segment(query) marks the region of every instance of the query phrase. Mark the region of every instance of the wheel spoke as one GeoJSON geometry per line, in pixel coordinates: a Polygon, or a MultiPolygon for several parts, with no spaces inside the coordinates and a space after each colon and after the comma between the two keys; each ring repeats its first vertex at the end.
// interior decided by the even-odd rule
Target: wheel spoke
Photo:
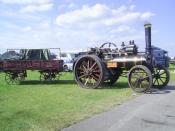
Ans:
{"type": "Polygon", "coordinates": [[[87,78],[85,83],[85,87],[86,86],[89,80],[89,78],[87,78]]]}
{"type": "Polygon", "coordinates": [[[168,77],[159,77],[161,78],[165,78],[166,79],[168,77]]]}
{"type": "Polygon", "coordinates": [[[147,75],[145,78],[141,78],[141,82],[142,81],[148,80],[149,77],[147,75]]]}
{"type": "Polygon", "coordinates": [[[155,78],[153,84],[157,83],[156,82],[156,79],[155,78]]]}
{"type": "Polygon", "coordinates": [[[95,71],[91,71],[94,73],[100,73],[100,70],[93,70],[95,71]]]}
{"type": "Polygon", "coordinates": [[[96,81],[100,80],[94,75],[92,75],[92,78],[96,81]]]}
{"type": "Polygon", "coordinates": [[[87,69],[90,69],[90,61],[88,59],[87,65],[87,69]]]}
{"type": "Polygon", "coordinates": [[[93,68],[97,63],[95,62],[90,68],[91,71],[93,68]]]}
{"type": "Polygon", "coordinates": [[[88,75],[86,74],[82,75],[77,78],[81,79],[79,78],[84,78],[88,75]]]}
{"type": "Polygon", "coordinates": [[[158,85],[159,85],[159,82],[157,78],[156,80],[158,85]]]}
{"type": "Polygon", "coordinates": [[[159,79],[162,83],[163,85],[164,82],[160,77],[159,79]]]}

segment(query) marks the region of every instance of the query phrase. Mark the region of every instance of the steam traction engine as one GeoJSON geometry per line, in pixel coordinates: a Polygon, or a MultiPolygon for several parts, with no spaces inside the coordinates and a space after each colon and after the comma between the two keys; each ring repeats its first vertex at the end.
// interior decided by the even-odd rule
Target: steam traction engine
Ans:
{"type": "Polygon", "coordinates": [[[128,45],[122,44],[120,49],[113,43],[108,42],[103,44],[100,48],[92,48],[83,55],[78,57],[74,64],[74,73],[76,82],[83,88],[98,88],[102,83],[111,84],[115,83],[125,70],[127,72],[128,80],[128,84],[134,91],[139,92],[144,92],[148,91],[152,87],[163,88],[168,84],[169,80],[169,72],[166,67],[168,67],[168,61],[167,52],[151,45],[151,24],[145,24],[145,33],[146,47],[145,52],[138,52],[138,49],[133,40],[128,45]]]}

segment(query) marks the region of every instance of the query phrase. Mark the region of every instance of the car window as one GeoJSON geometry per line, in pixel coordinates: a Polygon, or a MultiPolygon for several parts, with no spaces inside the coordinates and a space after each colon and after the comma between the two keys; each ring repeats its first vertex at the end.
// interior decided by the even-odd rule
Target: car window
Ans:
{"type": "Polygon", "coordinates": [[[70,53],[71,57],[71,58],[75,58],[75,54],[74,53],[70,53]]]}

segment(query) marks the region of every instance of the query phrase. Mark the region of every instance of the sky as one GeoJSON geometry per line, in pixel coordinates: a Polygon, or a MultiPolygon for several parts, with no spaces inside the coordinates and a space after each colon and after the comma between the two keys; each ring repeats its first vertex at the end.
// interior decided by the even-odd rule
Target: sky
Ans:
{"type": "Polygon", "coordinates": [[[119,48],[123,41],[127,44],[130,40],[134,40],[141,52],[145,49],[144,23],[152,23],[152,45],[159,47],[168,51],[170,56],[175,56],[175,18],[175,0],[0,0],[0,52],[4,51],[8,48],[61,48],[61,50],[68,50],[83,49],[91,47],[98,47],[105,42],[111,42],[116,43],[119,48]]]}

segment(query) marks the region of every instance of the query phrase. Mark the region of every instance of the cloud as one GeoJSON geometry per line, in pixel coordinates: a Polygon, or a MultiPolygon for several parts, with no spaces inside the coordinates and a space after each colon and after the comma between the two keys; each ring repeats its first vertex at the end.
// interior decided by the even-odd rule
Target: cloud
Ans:
{"type": "MultiPolygon", "coordinates": [[[[137,21],[141,21],[150,19],[154,14],[150,12],[139,12],[133,11],[133,8],[136,6],[125,7],[127,6],[122,6],[116,9],[112,9],[109,7],[105,5],[101,4],[97,4],[93,6],[84,5],[81,9],[77,10],[74,10],[57,16],[56,21],[57,25],[60,26],[70,27],[71,26],[76,27],[74,26],[79,26],[79,27],[84,25],[84,27],[92,27],[91,25],[95,25],[112,26],[127,23],[131,23],[137,21]]],[[[92,26],[94,27],[96,26],[92,26]]]]}
{"type": "Polygon", "coordinates": [[[82,48],[90,47],[99,46],[104,42],[110,41],[118,44],[122,41],[128,41],[134,39],[140,43],[144,43],[139,41],[144,40],[144,28],[138,28],[138,25],[141,25],[145,19],[149,19],[154,15],[150,15],[152,12],[148,15],[148,12],[144,12],[136,11],[137,8],[131,9],[131,6],[126,6],[124,5],[118,8],[110,8],[109,6],[102,4],[96,4],[92,6],[84,5],[80,8],[76,7],[76,9],[68,9],[69,3],[66,7],[67,12],[60,14],[56,17],[54,23],[52,17],[43,15],[41,19],[39,13],[33,14],[31,13],[38,11],[44,11],[45,9],[41,9],[40,6],[50,4],[50,3],[35,4],[31,4],[25,5],[21,5],[22,9],[19,11],[24,13],[13,14],[9,14],[9,18],[17,19],[18,21],[9,21],[18,25],[19,20],[23,24],[18,27],[10,25],[8,28],[12,28],[14,29],[6,32],[2,31],[3,33],[0,32],[0,40],[6,48],[41,48],[58,47],[62,49],[82,48]]]}
{"type": "Polygon", "coordinates": [[[0,0],[0,2],[7,4],[43,4],[52,2],[54,0],[0,0]]]}
{"type": "Polygon", "coordinates": [[[125,25],[122,25],[118,27],[117,28],[110,31],[110,33],[114,34],[115,33],[120,33],[125,32],[132,33],[137,31],[129,26],[125,25]]]}
{"type": "MultiPolygon", "coordinates": [[[[61,39],[65,37],[69,36],[69,39],[66,40],[71,42],[72,43],[83,43],[84,47],[86,45],[92,46],[89,44],[93,42],[92,47],[95,42],[96,44],[106,42],[106,41],[117,42],[117,43],[123,41],[135,40],[141,43],[140,47],[144,48],[145,44],[144,43],[144,27],[142,28],[138,28],[138,25],[144,24],[146,22],[144,21],[149,21],[155,14],[151,12],[147,11],[137,11],[137,9],[135,5],[131,5],[127,6],[123,5],[117,8],[112,8],[106,5],[102,4],[96,4],[92,6],[87,5],[83,5],[80,9],[77,9],[63,13],[58,15],[56,19],[56,23],[58,27],[58,32],[63,29],[64,34],[60,34],[61,39]]],[[[79,44],[79,46],[83,46],[81,45],[79,44]]]]}
{"type": "Polygon", "coordinates": [[[78,6],[74,3],[70,3],[68,6],[69,9],[72,9],[77,7],[78,6]]]}
{"type": "Polygon", "coordinates": [[[155,14],[150,12],[146,12],[142,14],[141,17],[142,20],[150,20],[148,19],[155,15],[155,14]]]}
{"type": "Polygon", "coordinates": [[[134,5],[132,5],[128,8],[130,8],[130,10],[134,10],[136,6],[134,5]]]}
{"type": "Polygon", "coordinates": [[[86,5],[83,6],[82,9],[78,10],[76,10],[63,14],[59,15],[56,20],[58,25],[71,24],[73,24],[77,22],[85,22],[87,20],[91,20],[96,19],[102,17],[103,17],[104,13],[108,12],[105,10],[107,9],[105,5],[96,4],[95,6],[91,7],[90,7],[86,5]]]}
{"type": "Polygon", "coordinates": [[[21,13],[31,13],[44,11],[48,11],[52,9],[53,7],[53,3],[48,3],[48,4],[34,5],[29,5],[22,8],[20,10],[21,13]]]}
{"type": "Polygon", "coordinates": [[[26,26],[28,27],[24,27],[22,30],[23,32],[27,32],[32,30],[31,26],[26,26]]]}

